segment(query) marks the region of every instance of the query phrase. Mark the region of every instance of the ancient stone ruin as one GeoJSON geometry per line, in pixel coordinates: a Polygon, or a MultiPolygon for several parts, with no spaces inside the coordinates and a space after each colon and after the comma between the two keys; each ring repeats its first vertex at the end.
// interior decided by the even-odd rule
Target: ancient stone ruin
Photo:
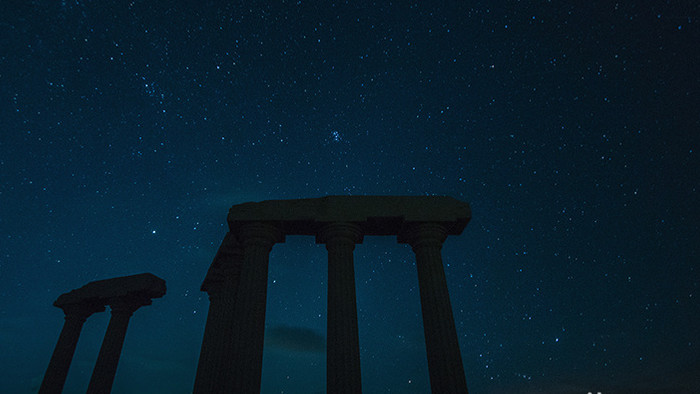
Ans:
{"type": "Polygon", "coordinates": [[[430,380],[432,393],[467,393],[466,383],[441,256],[441,247],[447,236],[461,234],[471,216],[469,205],[449,197],[431,196],[402,197],[382,196],[334,196],[314,199],[268,201],[235,205],[229,210],[228,221],[229,229],[202,284],[202,290],[209,294],[210,305],[195,382],[194,394],[229,393],[260,393],[269,254],[274,244],[284,242],[286,235],[314,235],[317,243],[324,243],[328,252],[327,393],[361,393],[360,352],[358,335],[353,256],[355,245],[362,242],[365,235],[396,235],[398,242],[410,244],[416,257],[430,380]]]}
{"type": "Polygon", "coordinates": [[[110,305],[111,317],[87,390],[88,394],[102,394],[110,392],[119,360],[129,320],[134,311],[143,306],[151,304],[153,298],[162,297],[166,291],[165,281],[152,274],[146,273],[137,275],[128,276],[91,282],[80,288],[61,295],[53,304],[65,312],[65,321],[39,391],[40,394],[61,394],[84,321],[94,313],[104,311],[106,306],[110,305]]]}
{"type": "MultiPolygon", "coordinates": [[[[396,236],[399,243],[409,244],[415,252],[429,372],[432,394],[468,393],[441,255],[442,245],[448,236],[461,234],[471,217],[470,205],[449,197],[437,196],[333,196],[313,199],[276,200],[236,205],[230,209],[227,220],[229,228],[201,286],[201,290],[208,293],[210,303],[195,381],[193,394],[260,393],[265,321],[269,255],[274,244],[284,242],[286,235],[311,235],[328,250],[327,393],[361,393],[360,351],[359,344],[353,256],[355,245],[361,243],[365,235],[396,236]]],[[[40,394],[61,393],[83,323],[92,314],[111,306],[112,316],[88,388],[88,394],[110,393],[130,315],[138,308],[165,294],[165,282],[150,273],[93,282],[60,296],[54,304],[65,312],[65,323],[47,370],[40,390],[40,394]]]]}

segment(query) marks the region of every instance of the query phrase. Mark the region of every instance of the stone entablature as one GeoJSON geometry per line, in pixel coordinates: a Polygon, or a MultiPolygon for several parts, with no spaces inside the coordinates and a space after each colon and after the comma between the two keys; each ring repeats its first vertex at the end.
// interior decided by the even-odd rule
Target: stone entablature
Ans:
{"type": "Polygon", "coordinates": [[[62,308],[72,304],[85,303],[92,303],[96,304],[109,305],[111,300],[119,298],[138,298],[150,301],[153,298],[160,298],[165,294],[166,290],[165,281],[150,273],[139,274],[95,281],[89,283],[79,288],[63,294],[54,302],[54,306],[62,308]]]}
{"type": "Polygon", "coordinates": [[[230,230],[234,232],[246,223],[265,222],[275,224],[284,235],[317,235],[319,230],[326,224],[340,222],[348,222],[359,226],[363,235],[397,235],[405,228],[415,223],[434,222],[444,227],[449,235],[460,235],[471,217],[471,211],[468,204],[447,196],[330,196],[321,198],[288,200],[272,200],[235,205],[230,210],[227,218],[230,230]]]}

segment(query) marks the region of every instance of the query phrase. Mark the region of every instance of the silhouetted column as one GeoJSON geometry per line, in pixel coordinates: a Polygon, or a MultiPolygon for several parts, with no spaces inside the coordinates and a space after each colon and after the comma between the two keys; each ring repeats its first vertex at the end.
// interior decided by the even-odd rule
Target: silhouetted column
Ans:
{"type": "Polygon", "coordinates": [[[86,394],[106,394],[110,393],[117,368],[125,336],[130,318],[134,311],[142,306],[151,304],[150,298],[120,297],[110,302],[111,316],[93,372],[86,394]]]}
{"type": "Polygon", "coordinates": [[[96,312],[105,311],[105,306],[86,303],[81,303],[61,306],[65,314],[65,321],[57,343],[48,366],[39,390],[39,394],[60,394],[63,388],[81,331],[84,323],[89,316],[96,312]]]}
{"type": "Polygon", "coordinates": [[[229,383],[228,374],[235,369],[232,364],[234,349],[233,323],[235,316],[234,306],[243,256],[242,252],[231,233],[227,233],[222,243],[202,286],[202,290],[208,293],[210,302],[195,381],[194,394],[210,394],[231,392],[225,389],[229,383]]]}
{"type": "Polygon", "coordinates": [[[416,256],[425,338],[431,387],[432,393],[440,394],[455,393],[467,393],[467,388],[452,311],[446,281],[441,255],[442,245],[447,236],[445,228],[441,225],[429,223],[422,223],[413,226],[400,235],[400,239],[410,244],[416,256]]]}
{"type": "Polygon", "coordinates": [[[233,326],[234,341],[232,357],[232,369],[229,374],[229,385],[225,388],[226,392],[245,393],[260,393],[260,387],[264,339],[265,317],[269,254],[274,244],[284,239],[278,227],[262,223],[251,223],[243,226],[237,230],[238,239],[243,249],[243,260],[234,309],[235,315],[233,326]]]}
{"type": "Polygon", "coordinates": [[[363,235],[361,230],[358,226],[348,223],[334,223],[326,226],[320,231],[317,237],[317,242],[325,243],[328,251],[328,284],[327,329],[328,334],[327,347],[327,393],[362,393],[359,344],[353,253],[356,243],[362,242],[363,235]]]}

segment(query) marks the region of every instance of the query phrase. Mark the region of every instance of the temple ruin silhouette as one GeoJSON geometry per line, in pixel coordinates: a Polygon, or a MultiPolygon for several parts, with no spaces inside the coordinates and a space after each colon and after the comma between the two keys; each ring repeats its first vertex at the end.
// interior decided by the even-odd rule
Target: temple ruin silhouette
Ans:
{"type": "MultiPolygon", "coordinates": [[[[355,287],[353,252],[356,244],[362,243],[364,236],[396,236],[398,243],[409,244],[415,252],[431,391],[435,394],[468,392],[441,256],[442,245],[448,236],[461,234],[471,217],[469,204],[445,196],[331,196],[311,199],[273,200],[233,205],[227,218],[229,228],[201,285],[201,290],[208,293],[210,303],[193,390],[193,394],[260,393],[267,290],[269,254],[275,244],[284,242],[287,235],[315,235],[316,243],[324,244],[328,252],[327,393],[361,393],[360,355],[355,287]]],[[[133,311],[165,293],[165,283],[150,273],[95,282],[61,296],[54,305],[65,310],[66,322],[43,381],[40,393],[60,393],[83,322],[90,315],[110,304],[112,315],[88,390],[89,394],[110,392],[129,317],[133,311]]]]}
{"type": "Polygon", "coordinates": [[[75,349],[84,323],[93,313],[104,311],[106,306],[110,306],[111,316],[87,391],[88,394],[97,394],[110,393],[118,364],[126,332],[131,315],[142,306],[150,305],[153,298],[162,297],[166,291],[165,281],[152,274],[147,273],[91,282],[82,287],[59,296],[53,305],[64,310],[65,321],[56,346],[39,390],[39,394],[58,394],[62,392],[75,349]]]}

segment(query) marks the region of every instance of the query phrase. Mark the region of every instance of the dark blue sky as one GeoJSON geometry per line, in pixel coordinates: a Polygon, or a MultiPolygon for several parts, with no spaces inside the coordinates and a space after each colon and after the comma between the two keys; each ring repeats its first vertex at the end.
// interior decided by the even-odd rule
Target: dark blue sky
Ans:
{"type": "MultiPolygon", "coordinates": [[[[190,393],[209,301],[198,289],[224,233],[227,208],[240,202],[333,195],[449,195],[472,204],[473,219],[462,235],[447,240],[443,255],[468,386],[471,393],[688,393],[700,391],[699,157],[700,127],[700,7],[689,2],[585,2],[574,6],[550,2],[345,3],[331,2],[188,2],[4,1],[0,9],[0,392],[28,394],[37,390],[63,323],[63,313],[51,305],[59,295],[94,280],[149,271],[167,280],[168,295],[135,313],[127,336],[113,393],[190,393]]],[[[429,387],[413,253],[393,238],[368,237],[355,250],[363,388],[365,392],[425,393],[429,387]]],[[[325,369],[326,251],[309,237],[290,237],[271,253],[263,393],[311,393],[325,390],[325,369]]],[[[103,312],[87,320],[64,392],[85,392],[109,315],[103,312]]]]}

